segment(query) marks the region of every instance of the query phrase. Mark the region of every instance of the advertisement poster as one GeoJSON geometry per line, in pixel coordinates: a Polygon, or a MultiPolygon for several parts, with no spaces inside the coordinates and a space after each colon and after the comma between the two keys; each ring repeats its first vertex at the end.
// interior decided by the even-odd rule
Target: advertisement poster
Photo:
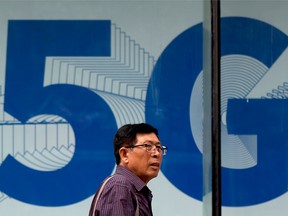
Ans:
{"type": "MultiPolygon", "coordinates": [[[[93,195],[104,178],[113,173],[115,166],[112,139],[117,129],[124,124],[146,122],[158,128],[161,141],[169,149],[163,160],[161,173],[148,184],[153,193],[153,213],[158,216],[203,215],[202,119],[203,113],[202,77],[203,73],[203,1],[190,0],[182,1],[156,0],[74,1],[70,0],[54,1],[8,1],[0,0],[0,215],[7,216],[27,215],[32,216],[88,215],[93,195]]],[[[287,17],[288,1],[227,1],[221,1],[221,83],[222,195],[222,213],[227,216],[286,215],[288,210],[287,181],[287,143],[285,135],[288,131],[286,124],[288,109],[287,95],[288,87],[287,63],[288,55],[288,30],[287,17]]]]}

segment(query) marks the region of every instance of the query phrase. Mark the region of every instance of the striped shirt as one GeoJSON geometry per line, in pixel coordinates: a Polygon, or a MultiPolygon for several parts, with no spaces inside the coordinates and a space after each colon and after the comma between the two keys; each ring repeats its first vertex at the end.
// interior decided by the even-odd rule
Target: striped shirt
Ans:
{"type": "Polygon", "coordinates": [[[137,176],[123,166],[117,166],[116,171],[112,178],[108,181],[103,190],[97,203],[96,208],[96,215],[103,216],[135,216],[135,212],[137,207],[137,202],[139,209],[139,216],[152,216],[152,209],[151,204],[152,198],[152,194],[150,190],[144,182],[137,176]]]}

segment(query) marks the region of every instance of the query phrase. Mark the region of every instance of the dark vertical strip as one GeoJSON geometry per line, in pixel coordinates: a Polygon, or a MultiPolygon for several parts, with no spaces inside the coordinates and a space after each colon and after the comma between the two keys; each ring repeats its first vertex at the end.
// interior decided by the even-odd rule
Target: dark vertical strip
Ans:
{"type": "Polygon", "coordinates": [[[211,0],[211,29],[212,35],[211,40],[211,49],[212,89],[212,216],[221,216],[221,155],[221,123],[220,125],[221,117],[221,105],[220,101],[221,97],[220,74],[220,0],[211,0]]]}

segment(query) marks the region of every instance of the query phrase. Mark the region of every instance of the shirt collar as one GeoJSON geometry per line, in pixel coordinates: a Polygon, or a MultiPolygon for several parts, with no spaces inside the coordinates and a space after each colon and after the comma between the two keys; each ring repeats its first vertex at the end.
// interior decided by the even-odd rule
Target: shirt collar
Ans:
{"type": "Polygon", "coordinates": [[[126,176],[131,182],[135,187],[137,191],[141,191],[142,189],[146,187],[149,191],[150,192],[151,192],[150,190],[144,182],[137,176],[132,172],[123,166],[119,165],[118,165],[116,169],[116,172],[114,173],[126,176]]]}

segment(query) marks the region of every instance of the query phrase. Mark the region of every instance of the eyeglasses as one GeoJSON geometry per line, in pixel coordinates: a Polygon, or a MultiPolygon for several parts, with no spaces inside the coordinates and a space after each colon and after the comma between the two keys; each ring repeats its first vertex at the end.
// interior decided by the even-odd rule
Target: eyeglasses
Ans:
{"type": "Polygon", "coordinates": [[[143,146],[145,147],[147,152],[151,153],[152,152],[156,149],[157,151],[163,155],[166,155],[168,148],[165,146],[156,145],[152,144],[137,144],[139,145],[134,145],[129,148],[133,148],[143,146]]]}

